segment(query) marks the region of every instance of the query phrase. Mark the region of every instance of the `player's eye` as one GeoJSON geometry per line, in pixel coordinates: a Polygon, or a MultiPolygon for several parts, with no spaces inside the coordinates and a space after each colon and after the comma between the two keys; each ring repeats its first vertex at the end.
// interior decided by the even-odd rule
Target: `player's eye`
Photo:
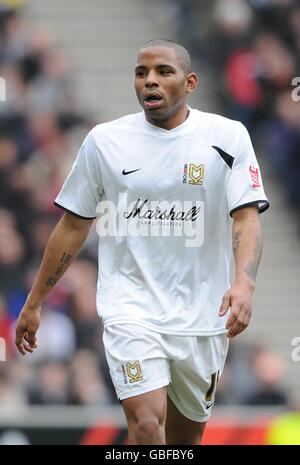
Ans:
{"type": "Polygon", "coordinates": [[[146,73],[144,72],[146,71],[136,71],[135,75],[137,76],[135,77],[144,77],[146,73]]]}

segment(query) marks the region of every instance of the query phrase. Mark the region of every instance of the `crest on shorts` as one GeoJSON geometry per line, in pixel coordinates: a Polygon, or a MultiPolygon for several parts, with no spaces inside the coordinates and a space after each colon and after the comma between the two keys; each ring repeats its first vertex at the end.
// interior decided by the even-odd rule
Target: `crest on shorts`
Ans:
{"type": "Polygon", "coordinates": [[[124,364],[122,364],[122,370],[125,383],[126,385],[129,381],[130,384],[143,380],[143,376],[141,367],[139,361],[134,361],[132,362],[128,362],[124,364]]]}

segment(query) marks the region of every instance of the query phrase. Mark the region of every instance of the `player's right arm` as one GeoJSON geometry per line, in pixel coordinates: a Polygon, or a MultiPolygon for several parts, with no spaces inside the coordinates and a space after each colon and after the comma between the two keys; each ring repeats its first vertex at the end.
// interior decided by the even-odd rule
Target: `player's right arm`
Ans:
{"type": "Polygon", "coordinates": [[[32,288],[20,313],[16,326],[16,345],[20,353],[24,355],[28,352],[33,352],[37,346],[36,341],[36,335],[40,322],[40,318],[41,304],[48,294],[65,272],[78,254],[87,236],[93,220],[80,218],[66,212],[53,230],[46,247],[41,265],[34,282],[32,288]]]}

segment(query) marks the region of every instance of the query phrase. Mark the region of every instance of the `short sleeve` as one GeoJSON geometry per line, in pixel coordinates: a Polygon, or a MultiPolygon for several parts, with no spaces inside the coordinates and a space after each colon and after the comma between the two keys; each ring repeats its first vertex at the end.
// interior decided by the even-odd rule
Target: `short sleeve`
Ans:
{"type": "Polygon", "coordinates": [[[96,209],[102,195],[103,190],[99,159],[99,152],[91,131],[85,139],[78,153],[72,168],[61,189],[54,202],[55,205],[77,216],[87,219],[92,219],[96,217],[96,209]]]}
{"type": "Polygon", "coordinates": [[[226,186],[226,192],[228,211],[231,216],[237,210],[244,207],[256,204],[260,213],[268,209],[269,203],[264,191],[260,170],[254,151],[250,137],[246,128],[240,123],[240,134],[237,152],[234,156],[234,160],[230,174],[226,186]]]}

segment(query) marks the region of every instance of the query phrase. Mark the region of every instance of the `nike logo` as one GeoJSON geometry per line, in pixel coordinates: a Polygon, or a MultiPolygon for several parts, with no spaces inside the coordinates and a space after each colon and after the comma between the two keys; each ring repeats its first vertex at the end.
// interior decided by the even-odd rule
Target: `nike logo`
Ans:
{"type": "Polygon", "coordinates": [[[128,175],[135,172],[140,170],[141,169],[137,169],[129,171],[125,171],[125,169],[123,169],[122,174],[124,175],[128,175]]]}
{"type": "Polygon", "coordinates": [[[208,405],[207,404],[206,409],[212,408],[211,407],[215,404],[213,403],[212,403],[208,405]]]}

